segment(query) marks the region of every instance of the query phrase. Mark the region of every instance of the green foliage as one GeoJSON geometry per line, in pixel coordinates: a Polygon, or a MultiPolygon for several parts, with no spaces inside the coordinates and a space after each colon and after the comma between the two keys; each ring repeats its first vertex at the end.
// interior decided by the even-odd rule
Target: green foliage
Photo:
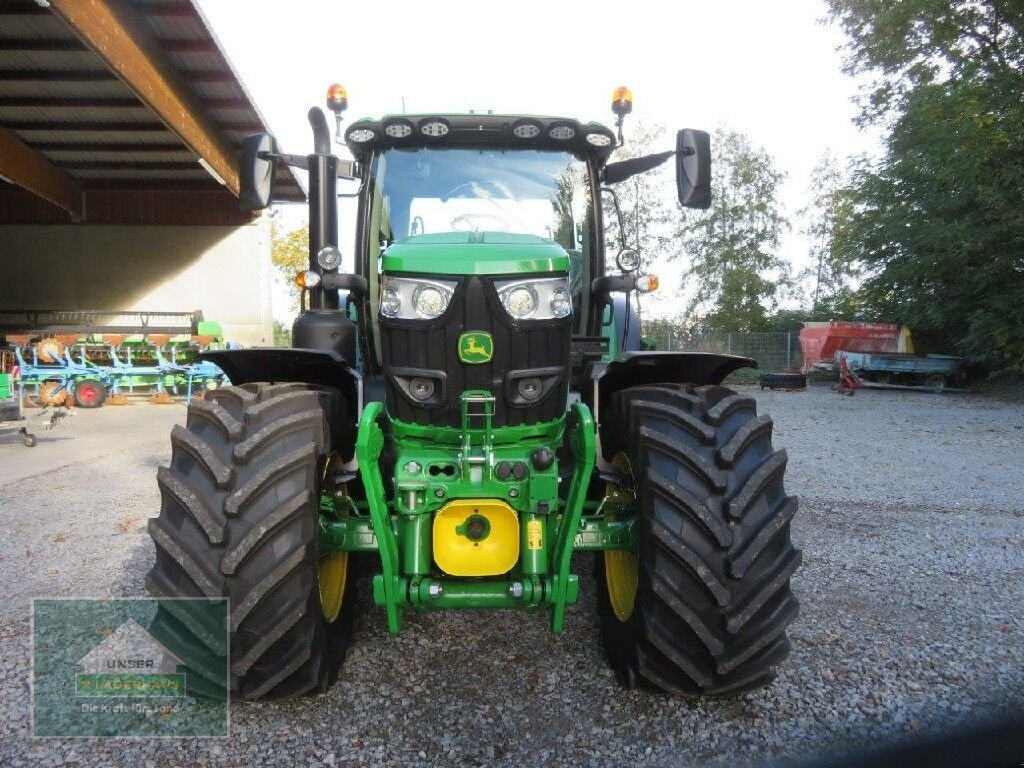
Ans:
{"type": "Polygon", "coordinates": [[[992,366],[1024,371],[1024,104],[1024,7],[1008,2],[909,0],[894,4],[878,0],[831,0],[832,14],[851,35],[849,70],[876,74],[863,119],[885,118],[889,128],[883,159],[876,164],[861,163],[854,176],[850,213],[836,224],[834,248],[846,259],[862,264],[866,279],[861,291],[865,315],[909,324],[949,337],[963,354],[992,366]]]}
{"type": "Polygon", "coordinates": [[[283,323],[275,319],[272,323],[273,342],[273,346],[278,347],[291,347],[291,328],[283,323]]]}
{"type": "Polygon", "coordinates": [[[875,80],[866,95],[862,120],[869,122],[885,117],[891,110],[902,111],[906,97],[916,88],[954,80],[971,79],[978,76],[998,78],[1020,72],[1024,63],[1024,41],[1020,35],[1024,25],[1024,5],[1016,0],[828,0],[831,20],[839,23],[848,36],[846,69],[849,74],[874,76],[875,80]]]}
{"type": "MultiPolygon", "coordinates": [[[[836,248],[835,229],[843,226],[853,212],[852,194],[845,176],[832,153],[826,150],[813,170],[809,191],[810,202],[798,213],[804,224],[800,231],[807,239],[813,264],[799,274],[798,281],[810,288],[809,311],[801,313],[804,320],[836,320],[853,319],[857,312],[858,302],[852,284],[858,273],[858,269],[849,252],[836,248]]],[[[776,330],[792,330],[787,327],[776,330]]],[[[786,325],[787,317],[781,320],[786,325]]]]}
{"type": "Polygon", "coordinates": [[[309,252],[308,229],[304,227],[289,231],[282,231],[275,223],[272,227],[272,243],[271,260],[285,284],[288,286],[292,308],[298,310],[299,291],[294,281],[295,274],[308,268],[309,260],[309,252]]]}
{"type": "Polygon", "coordinates": [[[780,236],[789,225],[781,211],[777,198],[779,187],[785,176],[764,149],[753,145],[746,135],[719,128],[713,139],[713,202],[707,211],[685,211],[676,233],[682,248],[678,255],[691,260],[685,279],[694,283],[697,292],[687,312],[701,329],[740,331],[763,330],[767,325],[770,312],[775,307],[779,289],[789,284],[788,266],[778,255],[780,236]]]}

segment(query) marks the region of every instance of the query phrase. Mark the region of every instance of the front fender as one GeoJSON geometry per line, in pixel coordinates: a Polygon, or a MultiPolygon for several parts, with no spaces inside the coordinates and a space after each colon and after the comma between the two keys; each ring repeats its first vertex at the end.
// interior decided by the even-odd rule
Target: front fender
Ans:
{"type": "Polygon", "coordinates": [[[656,351],[624,352],[612,362],[606,364],[596,363],[589,372],[593,384],[590,405],[597,415],[614,393],[628,387],[662,383],[686,383],[698,386],[712,384],[719,384],[731,373],[742,368],[758,368],[758,363],[754,359],[739,356],[703,353],[656,351]]]}
{"type": "Polygon", "coordinates": [[[258,382],[299,382],[339,390],[354,409],[354,414],[357,418],[362,409],[362,383],[360,375],[350,367],[345,359],[337,351],[287,348],[253,348],[249,349],[211,350],[202,352],[197,356],[201,360],[208,360],[219,366],[234,385],[258,382]]]}

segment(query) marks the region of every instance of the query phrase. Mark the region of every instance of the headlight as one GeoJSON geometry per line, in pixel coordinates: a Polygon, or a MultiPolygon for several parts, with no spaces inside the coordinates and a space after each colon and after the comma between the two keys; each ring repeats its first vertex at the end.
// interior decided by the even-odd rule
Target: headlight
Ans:
{"type": "Polygon", "coordinates": [[[426,318],[435,318],[442,314],[446,308],[451,297],[451,293],[443,288],[433,285],[425,284],[417,287],[413,294],[413,308],[419,316],[426,318]]]}
{"type": "Polygon", "coordinates": [[[510,288],[501,295],[503,304],[512,316],[518,319],[532,318],[538,309],[538,303],[536,291],[530,285],[517,285],[510,288]]]}
{"type": "Polygon", "coordinates": [[[433,319],[444,313],[452,298],[457,282],[453,281],[385,276],[383,278],[380,297],[380,314],[385,317],[401,319],[433,319]]]}
{"type": "Polygon", "coordinates": [[[568,277],[550,278],[524,280],[520,279],[497,281],[495,287],[503,306],[510,315],[517,320],[530,319],[544,320],[567,317],[572,311],[571,295],[569,290],[568,277]]]}

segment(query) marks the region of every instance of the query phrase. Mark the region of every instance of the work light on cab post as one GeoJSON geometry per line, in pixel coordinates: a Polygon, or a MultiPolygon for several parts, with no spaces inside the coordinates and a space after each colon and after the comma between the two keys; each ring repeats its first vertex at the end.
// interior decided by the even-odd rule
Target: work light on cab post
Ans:
{"type": "Polygon", "coordinates": [[[328,87],[326,97],[327,107],[335,115],[336,128],[335,141],[338,143],[343,143],[343,139],[341,130],[342,114],[348,107],[347,92],[344,86],[338,83],[334,83],[328,87]]]}
{"type": "Polygon", "coordinates": [[[622,129],[624,117],[632,112],[633,102],[633,97],[630,89],[625,86],[619,86],[613,91],[611,108],[616,117],[616,126],[618,133],[618,145],[620,146],[624,143],[622,129]]]}

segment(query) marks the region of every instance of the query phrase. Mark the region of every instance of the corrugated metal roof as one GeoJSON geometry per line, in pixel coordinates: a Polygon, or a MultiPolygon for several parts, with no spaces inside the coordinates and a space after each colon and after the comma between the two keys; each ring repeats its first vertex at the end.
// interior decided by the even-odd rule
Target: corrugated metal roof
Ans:
{"type": "MultiPolygon", "coordinates": [[[[0,123],[79,181],[83,189],[108,188],[122,180],[134,188],[145,189],[148,180],[156,190],[178,181],[191,190],[206,182],[212,190],[220,186],[199,164],[197,155],[109,70],[102,59],[84,45],[65,21],[33,0],[1,0],[0,5],[0,123]]],[[[246,134],[270,130],[193,0],[130,0],[128,6],[163,50],[169,62],[181,73],[229,144],[238,148],[246,134]]],[[[278,166],[274,197],[283,200],[305,200],[305,192],[290,168],[278,166]]]]}

